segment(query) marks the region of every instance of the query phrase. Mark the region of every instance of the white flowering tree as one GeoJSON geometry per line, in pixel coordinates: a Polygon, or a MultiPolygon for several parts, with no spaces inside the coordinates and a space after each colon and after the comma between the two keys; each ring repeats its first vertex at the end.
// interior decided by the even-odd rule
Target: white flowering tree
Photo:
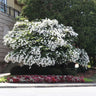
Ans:
{"type": "Polygon", "coordinates": [[[12,61],[10,62],[15,63],[17,62],[23,65],[27,65],[31,66],[34,64],[40,65],[44,67],[53,65],[58,64],[63,64],[67,62],[72,62],[76,63],[81,64],[81,65],[86,67],[89,61],[89,58],[87,54],[84,50],[84,49],[75,48],[75,46],[73,46],[75,38],[76,39],[78,35],[78,34],[74,32],[75,31],[71,28],[73,27],[65,26],[62,24],[58,24],[58,21],[54,19],[54,20],[47,19],[43,19],[39,21],[30,22],[27,20],[19,22],[16,22],[16,23],[13,28],[13,30],[8,33],[8,34],[4,36],[4,44],[8,46],[13,50],[6,55],[5,60],[7,62],[12,61]]]}

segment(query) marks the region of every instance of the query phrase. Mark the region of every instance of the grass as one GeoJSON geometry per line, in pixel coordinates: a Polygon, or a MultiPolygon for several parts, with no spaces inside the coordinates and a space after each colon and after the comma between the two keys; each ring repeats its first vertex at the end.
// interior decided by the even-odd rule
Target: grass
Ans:
{"type": "Polygon", "coordinates": [[[6,77],[1,77],[0,79],[0,83],[4,83],[7,82],[7,77],[5,76],[6,77]]]}
{"type": "Polygon", "coordinates": [[[89,83],[93,82],[93,80],[88,78],[84,78],[85,83],[89,83]]]}

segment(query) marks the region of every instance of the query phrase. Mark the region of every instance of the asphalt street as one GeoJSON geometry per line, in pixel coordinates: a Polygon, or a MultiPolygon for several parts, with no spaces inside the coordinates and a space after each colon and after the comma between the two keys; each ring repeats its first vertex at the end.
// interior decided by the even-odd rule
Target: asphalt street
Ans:
{"type": "Polygon", "coordinates": [[[35,88],[31,87],[33,88],[0,88],[0,96],[96,96],[96,87],[47,87],[37,88],[33,87],[35,88]]]}

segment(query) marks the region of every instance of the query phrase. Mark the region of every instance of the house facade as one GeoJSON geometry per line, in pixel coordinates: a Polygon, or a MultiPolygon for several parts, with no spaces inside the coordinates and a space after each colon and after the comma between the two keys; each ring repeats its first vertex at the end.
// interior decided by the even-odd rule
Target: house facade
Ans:
{"type": "MultiPolygon", "coordinates": [[[[10,51],[10,49],[8,49],[5,45],[4,47],[3,40],[4,35],[8,33],[8,31],[12,30],[13,26],[15,22],[15,17],[19,15],[20,15],[20,14],[22,7],[22,6],[17,3],[17,0],[0,0],[0,62],[3,62],[4,60],[5,55],[9,52],[7,51],[10,51]]],[[[2,66],[5,66],[0,63],[0,71],[1,73],[3,69],[2,66]]]]}
{"type": "Polygon", "coordinates": [[[22,5],[18,4],[17,0],[0,0],[0,11],[9,15],[13,17],[19,16],[20,13],[22,9],[22,5]]]}
{"type": "Polygon", "coordinates": [[[13,8],[21,12],[22,8],[22,5],[18,4],[17,1],[18,0],[4,0],[7,1],[7,5],[8,5],[13,8]]]}

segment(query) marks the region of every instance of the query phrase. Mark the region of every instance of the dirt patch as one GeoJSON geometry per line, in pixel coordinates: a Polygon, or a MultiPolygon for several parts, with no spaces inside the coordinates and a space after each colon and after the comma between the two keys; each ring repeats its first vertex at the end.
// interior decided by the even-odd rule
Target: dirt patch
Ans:
{"type": "Polygon", "coordinates": [[[79,73],[78,76],[84,77],[86,78],[90,78],[95,75],[93,74],[96,74],[96,69],[87,69],[89,70],[83,73],[79,73]]]}

